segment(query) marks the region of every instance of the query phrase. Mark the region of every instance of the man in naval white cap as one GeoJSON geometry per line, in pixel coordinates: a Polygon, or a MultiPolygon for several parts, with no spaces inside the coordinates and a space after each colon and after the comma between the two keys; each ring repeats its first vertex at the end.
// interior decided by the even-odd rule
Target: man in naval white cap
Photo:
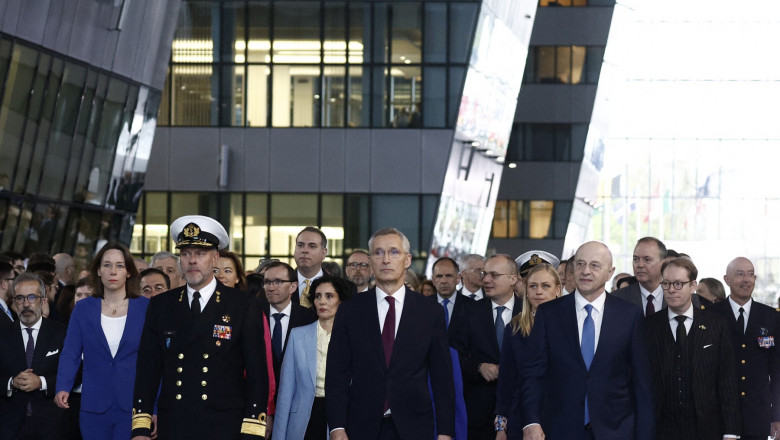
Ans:
{"type": "Polygon", "coordinates": [[[192,215],[179,218],[171,226],[171,235],[180,253],[180,267],[187,284],[153,297],[148,309],[138,357],[133,405],[132,439],[149,439],[155,427],[159,438],[172,439],[213,438],[236,440],[265,438],[269,387],[262,321],[254,298],[241,291],[224,286],[213,276],[213,269],[218,259],[218,251],[228,246],[228,234],[219,222],[209,217],[192,215]],[[156,426],[151,426],[155,401],[158,409],[156,426]]]}
{"type": "Polygon", "coordinates": [[[525,294],[525,288],[524,279],[529,271],[535,266],[542,263],[550,264],[556,270],[561,261],[555,256],[548,252],[540,250],[532,250],[524,253],[515,259],[518,271],[518,281],[515,286],[515,293],[519,298],[523,298],[525,294]]]}

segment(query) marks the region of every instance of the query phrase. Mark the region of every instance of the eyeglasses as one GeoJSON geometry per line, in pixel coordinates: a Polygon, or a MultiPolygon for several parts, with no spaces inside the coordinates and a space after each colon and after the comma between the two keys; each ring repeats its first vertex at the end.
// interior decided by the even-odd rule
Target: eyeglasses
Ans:
{"type": "Polygon", "coordinates": [[[693,281],[672,281],[674,282],[667,281],[663,281],[660,283],[663,290],[669,290],[670,286],[672,286],[677,290],[681,289],[681,288],[687,284],[691,283],[693,281]]]}
{"type": "Polygon", "coordinates": [[[264,279],[263,282],[263,286],[266,287],[270,286],[279,287],[284,283],[292,282],[291,280],[271,279],[264,279]]]}
{"type": "Polygon", "coordinates": [[[483,279],[488,276],[495,279],[501,276],[507,276],[511,274],[503,274],[494,272],[490,272],[480,271],[479,274],[481,279],[483,279]]]}
{"type": "Polygon", "coordinates": [[[33,294],[30,294],[28,295],[18,295],[13,298],[15,302],[19,304],[23,304],[26,299],[30,304],[34,304],[40,299],[44,297],[33,294]]]}
{"type": "Polygon", "coordinates": [[[362,263],[355,262],[351,262],[353,263],[348,263],[347,266],[348,267],[354,270],[360,269],[363,270],[367,269],[370,265],[368,263],[360,262],[362,263]]]}

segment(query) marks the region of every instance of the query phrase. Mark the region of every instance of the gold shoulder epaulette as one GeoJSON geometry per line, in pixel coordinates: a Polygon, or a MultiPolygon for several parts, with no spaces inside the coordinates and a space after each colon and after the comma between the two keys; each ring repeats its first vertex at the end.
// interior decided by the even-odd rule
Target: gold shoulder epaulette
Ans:
{"type": "Polygon", "coordinates": [[[255,435],[256,436],[265,437],[266,433],[266,414],[262,412],[257,419],[249,418],[244,418],[241,428],[241,434],[255,435]]]}
{"type": "MultiPolygon", "coordinates": [[[[151,429],[152,420],[152,416],[150,414],[142,413],[138,413],[133,415],[132,420],[132,425],[131,430],[139,429],[151,429]]],[[[133,410],[134,413],[137,410],[133,410]]]]}

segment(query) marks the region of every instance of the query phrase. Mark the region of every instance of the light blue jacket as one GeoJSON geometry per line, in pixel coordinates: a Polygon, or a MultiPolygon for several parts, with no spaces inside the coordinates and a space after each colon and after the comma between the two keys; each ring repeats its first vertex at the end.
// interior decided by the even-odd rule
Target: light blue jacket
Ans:
{"type": "Polygon", "coordinates": [[[315,395],[315,386],[317,363],[317,327],[320,323],[316,320],[314,323],[292,329],[282,365],[274,425],[273,438],[284,440],[302,440],[306,432],[315,395]]]}

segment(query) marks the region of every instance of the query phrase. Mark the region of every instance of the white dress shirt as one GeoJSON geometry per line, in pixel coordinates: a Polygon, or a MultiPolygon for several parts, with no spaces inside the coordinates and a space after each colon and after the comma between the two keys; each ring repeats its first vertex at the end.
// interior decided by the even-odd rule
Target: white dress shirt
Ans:
{"type": "Polygon", "coordinates": [[[739,308],[743,308],[744,325],[743,332],[746,330],[748,323],[749,316],[753,300],[749,299],[744,305],[740,305],[737,303],[729,296],[728,299],[730,305],[736,319],[738,319],[740,314],[739,308]]]}
{"type": "Polygon", "coordinates": [[[287,330],[289,326],[292,306],[292,302],[288,302],[286,307],[282,311],[278,310],[272,305],[270,310],[271,316],[269,329],[272,335],[274,329],[276,325],[276,320],[273,316],[273,314],[278,313],[282,313],[283,317],[279,320],[281,327],[281,333],[282,337],[281,342],[281,346],[284,347],[285,342],[287,335],[287,330]]]}
{"type": "Polygon", "coordinates": [[[397,333],[400,322],[405,296],[405,286],[402,284],[400,289],[390,295],[381,290],[379,287],[376,287],[376,296],[380,329],[380,333],[383,330],[385,319],[389,310],[389,304],[385,297],[392,296],[395,300],[395,330],[394,337],[397,333]]]}
{"type": "MultiPolygon", "coordinates": [[[[503,305],[505,308],[502,312],[502,318],[505,325],[509,323],[512,318],[512,314],[515,303],[515,295],[513,294],[509,300],[503,305]]],[[[491,304],[493,313],[493,321],[495,324],[497,317],[497,308],[501,305],[491,300],[491,304]]]]}
{"type": "MultiPolygon", "coordinates": [[[[205,309],[206,305],[216,289],[217,283],[216,278],[212,277],[211,282],[197,292],[201,293],[199,301],[201,308],[201,312],[205,309]]],[[[196,290],[187,284],[187,288],[188,304],[192,304],[193,295],[196,290]]]]}
{"type": "Polygon", "coordinates": [[[652,292],[650,292],[646,289],[640,284],[639,285],[642,302],[642,306],[643,314],[646,309],[648,301],[648,296],[652,293],[653,297],[653,302],[655,313],[661,310],[663,306],[663,290],[660,285],[652,292]]]}
{"type": "MultiPolygon", "coordinates": [[[[454,304],[456,300],[457,294],[457,292],[454,292],[449,298],[445,298],[450,301],[449,302],[446,307],[447,307],[448,316],[451,320],[454,308],[454,304]]],[[[437,293],[437,299],[439,304],[441,305],[445,299],[441,295],[437,293]]]]}
{"type": "Polygon", "coordinates": [[[13,318],[10,312],[10,309],[5,301],[1,298],[0,299],[0,308],[2,308],[2,312],[6,314],[7,316],[13,320],[13,318]]]}
{"type": "Polygon", "coordinates": [[[306,287],[305,280],[309,279],[309,287],[313,281],[323,276],[324,274],[322,268],[311,278],[307,278],[298,271],[296,271],[297,276],[298,280],[298,289],[299,299],[306,287]]]}
{"type": "MultiPolygon", "coordinates": [[[[675,318],[679,315],[678,314],[667,308],[667,312],[671,330],[673,338],[674,338],[676,342],[676,333],[678,325],[678,322],[675,318]]],[[[691,327],[693,323],[693,305],[691,304],[686,312],[682,314],[687,318],[684,322],[686,334],[689,334],[691,327]]]]}
{"type": "Polygon", "coordinates": [[[591,317],[594,323],[594,355],[597,350],[600,334],[600,329],[602,322],[606,296],[606,292],[602,292],[593,302],[589,302],[577,291],[575,291],[575,299],[579,337],[581,343],[584,322],[588,314],[585,308],[586,304],[590,304],[594,307],[591,312],[591,317]]]}
{"type": "Polygon", "coordinates": [[[476,301],[482,299],[484,296],[483,290],[481,288],[473,292],[469,291],[464,285],[461,292],[464,296],[471,297],[472,294],[475,295],[474,300],[476,301]]]}
{"type": "Polygon", "coordinates": [[[111,353],[112,357],[115,357],[118,350],[126,323],[127,315],[119,317],[111,317],[101,314],[101,326],[111,353]]]}
{"type": "MultiPolygon", "coordinates": [[[[34,347],[37,344],[37,340],[42,322],[43,318],[41,318],[32,326],[28,328],[33,328],[32,334],[34,347]]],[[[23,345],[26,351],[29,335],[26,329],[27,327],[20,322],[21,329],[23,341],[23,345]]],[[[7,386],[7,395],[9,398],[12,394],[12,384],[14,376],[9,379],[7,386]]],[[[45,377],[39,376],[41,383],[41,390],[47,390],[47,383],[45,377]]]]}

